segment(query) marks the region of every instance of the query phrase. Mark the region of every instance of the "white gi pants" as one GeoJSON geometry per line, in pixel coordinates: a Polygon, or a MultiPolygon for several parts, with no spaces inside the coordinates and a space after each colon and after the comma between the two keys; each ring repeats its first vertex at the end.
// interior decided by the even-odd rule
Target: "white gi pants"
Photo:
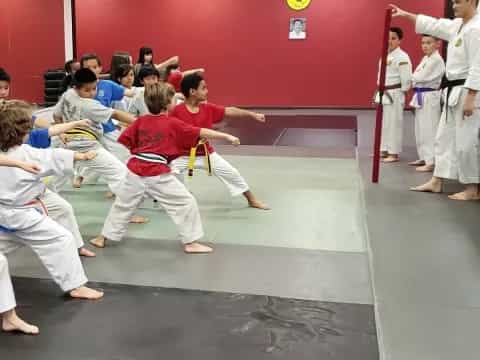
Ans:
{"type": "MultiPolygon", "coordinates": [[[[87,161],[77,161],[79,174],[84,167],[89,167],[91,171],[95,172],[104,178],[112,193],[116,194],[127,171],[126,165],[119,160],[107,150],[102,147],[95,148],[97,155],[94,159],[87,161]]],[[[50,189],[56,192],[60,192],[65,185],[72,179],[68,176],[64,176],[62,177],[54,177],[49,185],[50,189]]]]}
{"type": "MultiPolygon", "coordinates": [[[[130,156],[130,153],[128,149],[117,141],[120,135],[121,135],[121,131],[117,129],[117,130],[103,134],[101,141],[101,143],[107,151],[108,151],[116,157],[123,163],[126,163],[130,156]]],[[[97,172],[92,171],[89,167],[83,167],[79,175],[83,177],[85,183],[96,183],[100,176],[97,172]]]]}
{"type": "Polygon", "coordinates": [[[451,92],[449,103],[449,107],[443,110],[438,130],[435,145],[435,165],[434,176],[440,178],[457,180],[463,184],[480,184],[479,148],[480,144],[479,138],[480,122],[480,110],[477,108],[472,116],[464,118],[463,113],[463,108],[467,90],[462,87],[456,87],[451,92]]]}
{"type": "Polygon", "coordinates": [[[204,234],[198,207],[196,200],[179,180],[175,176],[170,173],[152,177],[141,177],[129,171],[121,187],[111,208],[103,228],[102,233],[107,239],[115,241],[120,241],[127,231],[129,220],[144,198],[148,196],[156,200],[165,210],[177,227],[181,241],[186,244],[193,242],[202,238],[204,234]]]}
{"type": "MultiPolygon", "coordinates": [[[[225,184],[232,196],[238,196],[249,190],[249,187],[244,178],[240,174],[238,170],[216,152],[212,152],[210,155],[212,170],[212,174],[225,184]]],[[[188,169],[189,156],[182,156],[172,161],[170,164],[172,171],[182,183],[185,181],[185,176],[188,169]]],[[[195,169],[207,170],[205,162],[204,156],[197,156],[195,163],[195,169]]]]}
{"type": "Polygon", "coordinates": [[[401,89],[394,89],[386,91],[392,96],[393,104],[383,104],[383,121],[382,132],[381,151],[391,154],[399,154],[402,152],[403,142],[403,124],[404,114],[405,96],[401,89]]]}
{"type": "Polygon", "coordinates": [[[415,132],[417,149],[420,160],[424,160],[427,165],[434,165],[435,152],[434,149],[435,140],[441,115],[441,103],[440,105],[441,96],[440,91],[424,92],[423,95],[423,106],[415,110],[415,132]]]}
{"type": "Polygon", "coordinates": [[[83,248],[84,244],[83,239],[80,232],[73,208],[69,202],[68,202],[59,195],[51,190],[47,189],[41,199],[47,210],[49,218],[50,217],[59,224],[72,233],[77,249],[83,248]]]}
{"type": "Polygon", "coordinates": [[[13,309],[16,307],[16,303],[12,284],[9,271],[7,258],[0,252],[0,314],[13,309]]]}
{"type": "Polygon", "coordinates": [[[52,219],[46,216],[34,207],[16,208],[0,206],[0,224],[4,227],[12,230],[14,232],[0,232],[0,253],[7,254],[12,251],[24,246],[28,246],[34,251],[50,274],[52,278],[60,287],[65,293],[84,285],[88,281],[83,269],[72,234],[66,229],[57,223],[52,219]]]}

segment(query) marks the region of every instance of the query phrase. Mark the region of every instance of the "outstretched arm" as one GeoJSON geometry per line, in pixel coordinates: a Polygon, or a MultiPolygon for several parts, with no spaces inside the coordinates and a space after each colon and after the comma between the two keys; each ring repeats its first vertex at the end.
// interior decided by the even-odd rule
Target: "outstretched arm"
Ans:
{"type": "Polygon", "coordinates": [[[392,9],[392,13],[393,17],[401,17],[405,18],[409,20],[415,24],[417,19],[417,14],[411,13],[404,10],[393,4],[389,4],[392,9]]]}
{"type": "Polygon", "coordinates": [[[225,140],[236,146],[240,144],[240,140],[236,137],[232,135],[225,133],[205,128],[200,129],[200,137],[210,139],[218,139],[225,140]]]}
{"type": "Polygon", "coordinates": [[[20,168],[30,173],[34,174],[38,174],[40,171],[40,167],[36,164],[19,160],[10,158],[9,157],[4,155],[0,155],[0,166],[15,167],[20,168]]]}
{"type": "Polygon", "coordinates": [[[50,137],[57,136],[63,134],[72,129],[78,127],[87,127],[91,125],[91,121],[86,119],[84,120],[75,121],[68,123],[64,123],[53,125],[48,128],[48,133],[50,137]]]}
{"type": "Polygon", "coordinates": [[[225,117],[231,117],[235,118],[242,117],[247,117],[255,120],[259,122],[265,123],[266,121],[265,115],[260,113],[257,113],[242,109],[234,107],[227,107],[225,110],[225,117]]]}

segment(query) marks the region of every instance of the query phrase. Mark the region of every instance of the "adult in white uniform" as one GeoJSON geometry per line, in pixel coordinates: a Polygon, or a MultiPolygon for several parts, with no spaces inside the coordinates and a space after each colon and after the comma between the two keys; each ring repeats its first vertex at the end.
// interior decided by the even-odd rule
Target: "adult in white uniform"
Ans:
{"type": "MultiPolygon", "coordinates": [[[[399,155],[402,151],[403,143],[403,126],[405,99],[405,94],[411,87],[412,66],[408,54],[399,47],[403,38],[403,31],[399,28],[393,26],[390,30],[389,41],[389,51],[387,59],[385,91],[382,101],[383,105],[383,119],[381,149],[383,162],[388,163],[399,162],[399,155]]],[[[380,100],[377,93],[376,102],[380,100]]],[[[379,72],[377,84],[379,81],[380,74],[379,72]]]]}
{"type": "Polygon", "coordinates": [[[415,23],[417,33],[429,34],[449,42],[446,66],[446,75],[448,82],[446,86],[446,105],[442,114],[438,131],[435,149],[435,169],[433,178],[425,184],[411,189],[417,191],[440,193],[445,179],[457,180],[466,186],[464,190],[448,197],[455,200],[479,200],[478,185],[480,183],[479,146],[480,113],[478,109],[480,105],[480,100],[477,93],[480,88],[480,71],[477,71],[480,58],[480,17],[477,12],[478,0],[455,0],[452,5],[456,19],[437,19],[422,15],[412,14],[394,6],[394,15],[404,17],[415,23]]]}
{"type": "Polygon", "coordinates": [[[425,55],[415,71],[412,78],[414,95],[410,104],[415,110],[415,132],[418,155],[420,159],[408,164],[417,167],[416,170],[420,172],[431,172],[434,168],[434,144],[439,121],[441,114],[441,92],[440,88],[443,77],[445,73],[445,63],[438,51],[439,41],[435,38],[426,34],[422,38],[422,49],[425,55]]]}

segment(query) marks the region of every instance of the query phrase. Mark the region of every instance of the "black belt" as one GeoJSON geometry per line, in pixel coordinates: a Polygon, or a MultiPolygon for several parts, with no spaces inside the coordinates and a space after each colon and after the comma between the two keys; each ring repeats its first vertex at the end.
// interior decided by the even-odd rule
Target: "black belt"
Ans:
{"type": "Polygon", "coordinates": [[[449,97],[453,88],[464,85],[466,81],[466,79],[449,80],[445,78],[443,78],[441,86],[442,89],[447,89],[447,93],[445,106],[445,110],[446,122],[448,118],[449,97]]]}

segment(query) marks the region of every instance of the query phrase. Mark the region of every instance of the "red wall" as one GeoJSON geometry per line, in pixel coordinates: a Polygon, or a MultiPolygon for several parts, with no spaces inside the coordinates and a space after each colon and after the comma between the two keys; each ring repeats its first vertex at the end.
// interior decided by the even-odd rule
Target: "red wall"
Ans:
{"type": "MultiPolygon", "coordinates": [[[[77,49],[79,54],[95,50],[108,63],[112,52],[116,50],[129,51],[136,59],[139,46],[146,45],[153,46],[156,60],[173,55],[180,55],[183,68],[203,66],[207,69],[211,101],[227,104],[269,106],[309,106],[358,107],[369,106],[375,85],[377,61],[380,54],[384,10],[391,0],[339,0],[333,1],[313,0],[309,8],[301,12],[295,12],[286,7],[286,0],[224,0],[220,1],[204,0],[144,0],[140,2],[125,0],[82,0],[76,2],[77,20],[77,49]],[[289,17],[307,17],[308,41],[288,41],[289,17]]],[[[398,4],[414,11],[421,11],[440,16],[444,9],[444,0],[397,0],[398,4]]],[[[420,56],[418,40],[410,23],[400,22],[407,29],[404,49],[410,52],[416,62],[420,56]]]]}
{"type": "Polygon", "coordinates": [[[43,72],[49,68],[62,67],[64,62],[64,36],[63,13],[63,0],[0,0],[0,67],[4,67],[12,77],[12,88],[11,97],[43,103],[43,72]]]}

